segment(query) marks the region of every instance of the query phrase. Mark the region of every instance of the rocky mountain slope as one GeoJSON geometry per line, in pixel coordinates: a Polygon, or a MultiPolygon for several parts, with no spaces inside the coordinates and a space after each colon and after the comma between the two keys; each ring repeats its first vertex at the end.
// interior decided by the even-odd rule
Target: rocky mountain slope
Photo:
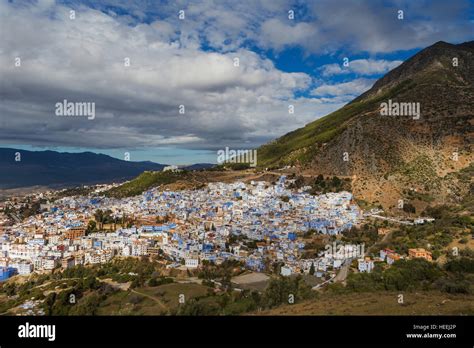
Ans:
{"type": "Polygon", "coordinates": [[[295,165],[309,173],[346,176],[352,177],[354,193],[358,198],[387,207],[395,207],[399,199],[421,205],[436,201],[443,202],[455,200],[472,190],[472,172],[474,128],[474,41],[456,45],[439,42],[421,51],[377,81],[372,88],[342,108],[330,114],[263,146],[258,150],[259,167],[273,167],[285,165],[295,165]],[[398,103],[419,103],[419,118],[416,114],[394,116],[394,108],[391,116],[382,115],[384,103],[394,105],[398,103]]]}

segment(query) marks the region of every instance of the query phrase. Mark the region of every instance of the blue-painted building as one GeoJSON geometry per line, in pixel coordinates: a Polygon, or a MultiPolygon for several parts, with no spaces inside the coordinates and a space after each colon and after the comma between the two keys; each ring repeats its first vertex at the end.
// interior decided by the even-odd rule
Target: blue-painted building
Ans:
{"type": "Polygon", "coordinates": [[[211,252],[213,248],[213,245],[211,244],[203,244],[203,251],[206,252],[211,252]]]}
{"type": "Polygon", "coordinates": [[[45,245],[45,240],[43,239],[37,238],[39,239],[33,239],[28,241],[28,244],[31,245],[45,245]]]}
{"type": "Polygon", "coordinates": [[[17,273],[17,271],[15,268],[9,267],[0,267],[0,281],[4,281],[8,279],[17,273]]]}
{"type": "Polygon", "coordinates": [[[298,235],[294,232],[289,232],[288,235],[288,239],[292,241],[296,240],[297,236],[298,235]]]}

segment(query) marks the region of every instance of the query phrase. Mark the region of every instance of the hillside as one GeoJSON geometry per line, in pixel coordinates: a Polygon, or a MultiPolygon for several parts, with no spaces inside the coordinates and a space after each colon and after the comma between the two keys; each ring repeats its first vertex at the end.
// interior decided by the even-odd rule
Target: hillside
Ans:
{"type": "Polygon", "coordinates": [[[123,181],[134,177],[147,170],[162,170],[164,165],[151,162],[136,162],[120,160],[106,155],[88,152],[78,153],[62,153],[54,151],[30,151],[7,148],[0,148],[0,189],[5,189],[36,186],[63,187],[85,184],[104,183],[114,181],[123,181]],[[18,151],[21,155],[21,161],[15,161],[15,155],[18,151]]]}
{"type": "Polygon", "coordinates": [[[469,190],[470,179],[458,174],[460,170],[469,166],[473,159],[472,146],[474,119],[474,42],[454,45],[443,42],[438,42],[415,55],[377,81],[372,88],[342,108],[332,113],[259,148],[259,167],[279,167],[283,165],[296,165],[307,173],[346,176],[353,177],[353,190],[356,197],[388,207],[394,207],[399,199],[409,199],[422,206],[429,202],[455,200],[469,190]],[[381,116],[381,103],[394,102],[420,103],[420,117],[404,116],[381,116]],[[453,66],[453,57],[458,58],[458,66],[453,66]]]}
{"type": "MultiPolygon", "coordinates": [[[[211,170],[192,170],[192,166],[188,167],[184,167],[181,171],[177,172],[167,171],[163,172],[155,171],[148,171],[144,172],[135,178],[105,192],[105,195],[110,197],[121,198],[134,196],[156,187],[159,187],[164,190],[172,190],[195,189],[204,187],[210,182],[233,182],[239,180],[247,181],[257,179],[264,179],[261,175],[239,170],[233,171],[219,170],[218,166],[211,170]]],[[[275,179],[275,176],[269,174],[267,178],[275,179]]]]}
{"type": "Polygon", "coordinates": [[[318,298],[314,300],[308,300],[292,305],[283,305],[276,308],[257,313],[260,315],[269,315],[273,316],[286,315],[399,315],[470,315],[474,314],[473,295],[469,294],[449,294],[432,291],[430,292],[420,292],[404,293],[405,303],[400,305],[397,301],[399,292],[356,293],[342,294],[334,294],[328,293],[320,294],[318,298]]]}
{"type": "Polygon", "coordinates": [[[163,172],[157,171],[145,171],[135,178],[117,187],[112,188],[105,193],[107,197],[123,198],[138,195],[152,188],[162,185],[172,184],[180,180],[185,180],[189,178],[189,174],[185,171],[177,172],[167,171],[163,172]]]}

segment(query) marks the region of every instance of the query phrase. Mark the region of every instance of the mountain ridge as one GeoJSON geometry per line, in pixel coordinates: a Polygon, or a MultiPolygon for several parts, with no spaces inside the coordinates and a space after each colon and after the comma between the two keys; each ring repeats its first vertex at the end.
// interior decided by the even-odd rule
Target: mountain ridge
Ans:
{"type": "Polygon", "coordinates": [[[456,199],[456,195],[466,193],[470,184],[456,179],[456,173],[472,164],[472,149],[474,109],[474,41],[456,45],[439,42],[422,50],[375,82],[373,87],[340,109],[303,127],[288,133],[258,149],[260,167],[279,167],[285,165],[294,165],[309,173],[353,177],[353,193],[362,199],[388,207],[394,207],[399,199],[409,199],[415,191],[417,196],[424,195],[433,200],[456,199]],[[390,100],[394,102],[412,102],[421,104],[421,118],[380,116],[381,103],[390,100]],[[458,66],[453,65],[453,58],[457,58],[458,66]],[[456,152],[457,161],[451,159],[456,152]]]}
{"type": "Polygon", "coordinates": [[[58,188],[86,184],[96,184],[127,180],[132,178],[147,170],[162,170],[165,165],[148,161],[136,162],[122,160],[103,154],[98,154],[91,152],[72,153],[47,150],[43,151],[33,151],[10,148],[0,148],[0,189],[6,189],[36,186],[45,186],[58,188]],[[16,153],[20,154],[19,161],[15,161],[16,153]]]}

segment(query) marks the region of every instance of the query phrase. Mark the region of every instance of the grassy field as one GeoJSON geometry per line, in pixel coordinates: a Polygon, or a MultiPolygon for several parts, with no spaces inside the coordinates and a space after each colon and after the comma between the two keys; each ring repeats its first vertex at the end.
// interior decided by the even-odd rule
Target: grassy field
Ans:
{"type": "Polygon", "coordinates": [[[209,288],[202,285],[191,283],[187,284],[179,283],[172,283],[154,287],[142,287],[127,291],[120,291],[108,297],[99,308],[98,315],[166,315],[171,311],[175,311],[179,305],[179,296],[183,293],[185,301],[194,298],[208,295],[209,288]]]}
{"type": "Polygon", "coordinates": [[[474,315],[474,295],[454,295],[438,292],[375,292],[373,293],[360,293],[340,294],[324,293],[319,295],[317,299],[304,302],[292,305],[286,305],[270,310],[258,313],[258,315],[474,315]],[[403,294],[404,304],[398,304],[398,298],[399,294],[403,294]]]}

